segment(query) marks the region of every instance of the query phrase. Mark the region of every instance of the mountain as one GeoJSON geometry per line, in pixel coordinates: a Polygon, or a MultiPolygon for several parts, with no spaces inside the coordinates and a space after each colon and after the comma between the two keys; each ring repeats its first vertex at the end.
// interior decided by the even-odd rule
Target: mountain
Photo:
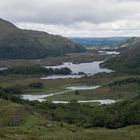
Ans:
{"type": "Polygon", "coordinates": [[[132,39],[128,39],[128,41],[121,45],[123,46],[120,47],[126,48],[120,53],[121,54],[113,58],[108,59],[108,60],[101,65],[103,67],[107,67],[119,72],[123,72],[131,74],[140,74],[140,38],[130,38],[132,39]]]}
{"type": "Polygon", "coordinates": [[[0,20],[0,58],[11,59],[33,59],[42,58],[50,56],[56,56],[63,55],[67,53],[72,53],[81,52],[85,51],[85,48],[80,45],[77,44],[66,38],[62,37],[58,35],[54,35],[44,32],[29,30],[25,30],[17,28],[15,25],[5,20],[1,19],[0,20]]]}
{"type": "Polygon", "coordinates": [[[119,44],[121,41],[121,43],[127,40],[129,38],[125,37],[99,37],[97,38],[93,37],[74,37],[70,38],[71,40],[82,45],[86,47],[111,47],[111,46],[119,44]]]}

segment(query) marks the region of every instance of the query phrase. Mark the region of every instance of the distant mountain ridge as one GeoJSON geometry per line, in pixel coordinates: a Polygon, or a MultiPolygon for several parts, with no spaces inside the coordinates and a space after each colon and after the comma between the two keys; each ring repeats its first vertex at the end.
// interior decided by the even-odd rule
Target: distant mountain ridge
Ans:
{"type": "Polygon", "coordinates": [[[62,37],[58,35],[52,35],[45,32],[36,31],[30,30],[25,30],[17,28],[15,25],[5,20],[1,19],[0,20],[0,58],[11,59],[33,59],[42,58],[50,56],[56,56],[63,55],[67,53],[72,53],[81,52],[85,51],[85,48],[78,44],[77,44],[66,38],[62,37]]]}
{"type": "Polygon", "coordinates": [[[132,74],[140,74],[140,38],[131,38],[123,44],[121,44],[120,48],[123,48],[123,51],[120,53],[121,54],[113,58],[108,59],[107,61],[102,64],[103,67],[107,67],[115,70],[115,71],[127,73],[132,74]]]}
{"type": "Polygon", "coordinates": [[[129,38],[127,37],[71,37],[70,39],[75,42],[80,44],[81,45],[85,46],[86,47],[108,47],[106,46],[110,47],[114,45],[116,45],[120,43],[120,42],[124,42],[129,38]]]}

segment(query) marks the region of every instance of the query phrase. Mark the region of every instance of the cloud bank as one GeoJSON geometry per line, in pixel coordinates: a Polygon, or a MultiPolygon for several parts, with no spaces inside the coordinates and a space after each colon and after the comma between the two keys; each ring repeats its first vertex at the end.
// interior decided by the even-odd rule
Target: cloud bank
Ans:
{"type": "Polygon", "coordinates": [[[24,28],[39,30],[46,31],[50,33],[63,35],[64,36],[140,36],[140,28],[139,30],[140,24],[140,0],[79,0],[75,1],[69,0],[9,0],[11,1],[5,0],[0,0],[0,17],[13,22],[19,27],[24,28]]]}

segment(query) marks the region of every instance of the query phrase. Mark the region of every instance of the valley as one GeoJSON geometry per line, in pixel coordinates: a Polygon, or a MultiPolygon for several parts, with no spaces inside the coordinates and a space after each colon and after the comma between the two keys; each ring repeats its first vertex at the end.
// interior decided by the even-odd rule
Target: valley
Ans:
{"type": "MultiPolygon", "coordinates": [[[[55,50],[61,54],[55,55],[46,53],[44,57],[39,56],[36,49],[40,49],[40,45],[34,50],[36,53],[34,59],[25,54],[28,49],[29,42],[24,51],[23,55],[13,57],[6,54],[0,56],[0,136],[1,140],[41,140],[45,139],[56,140],[79,140],[77,139],[86,140],[138,140],[140,136],[140,77],[139,73],[140,67],[140,53],[139,49],[140,43],[139,38],[131,38],[127,40],[123,38],[123,42],[119,42],[120,44],[106,48],[102,47],[85,48],[70,41],[64,38],[50,35],[46,33],[32,31],[28,31],[19,29],[12,24],[6,21],[6,29],[8,29],[1,43],[7,43],[7,32],[16,34],[11,38],[10,36],[10,48],[14,41],[13,37],[18,38],[13,50],[16,54],[20,47],[18,45],[23,38],[27,41],[37,44],[35,38],[39,39],[40,43],[49,42],[46,38],[51,37],[50,42],[56,47],[55,50]],[[60,45],[53,44],[53,39],[60,45]],[[64,48],[70,47],[70,51],[64,48]],[[68,45],[64,46],[63,41],[68,45]],[[19,38],[17,37],[17,33],[19,34],[19,38]],[[27,32],[30,37],[27,37],[27,32]],[[23,36],[21,38],[21,31],[23,36]],[[59,44],[60,41],[63,44],[59,44]]],[[[5,21],[0,20],[0,25],[5,25],[5,21]]],[[[0,43],[0,49],[3,49],[0,43]]]]}
{"type": "MultiPolygon", "coordinates": [[[[109,107],[109,108],[114,107],[120,104],[125,104],[124,101],[133,99],[138,98],[140,93],[140,89],[139,82],[130,82],[122,82],[128,80],[126,79],[140,79],[139,75],[132,75],[117,73],[111,72],[113,73],[102,73],[91,76],[88,76],[76,79],[72,78],[62,79],[55,79],[51,80],[44,79],[42,80],[40,75],[14,75],[0,76],[0,86],[4,88],[15,87],[17,86],[21,91],[21,93],[7,93],[7,97],[3,97],[1,94],[0,106],[1,104],[1,114],[2,114],[0,122],[2,126],[0,129],[0,137],[5,140],[14,139],[38,139],[36,140],[46,139],[65,140],[66,138],[72,140],[82,139],[85,140],[95,139],[106,140],[124,140],[139,139],[139,134],[140,130],[139,126],[139,122],[130,122],[134,125],[129,125],[126,127],[119,126],[113,119],[108,122],[109,127],[103,128],[98,124],[95,125],[90,122],[95,116],[94,111],[100,110],[102,112],[100,108],[109,107]],[[29,101],[29,102],[16,99],[17,95],[24,95],[37,96],[36,100],[38,100],[40,95],[43,96],[41,102],[33,101],[29,101]],[[76,90],[66,89],[69,87],[76,87],[80,86],[95,87],[100,85],[100,87],[96,89],[82,90],[76,90]],[[29,86],[33,83],[43,83],[43,88],[33,87],[29,86]],[[91,102],[79,103],[76,101],[90,101],[95,100],[91,102]],[[106,104],[107,99],[113,104],[106,104]],[[51,96],[47,96],[54,93],[63,93],[61,94],[55,94],[51,96]],[[8,94],[12,94],[13,97],[8,97],[8,94]],[[122,84],[117,85],[116,82],[121,83],[121,80],[122,84]],[[65,102],[69,102],[69,104],[62,104],[65,102]],[[118,101],[118,103],[114,105],[115,101],[118,101]],[[112,126],[117,128],[110,129],[112,126]],[[99,105],[102,103],[101,100],[103,101],[103,105],[99,105]],[[91,112],[88,116],[87,112],[91,112]],[[43,103],[42,101],[48,101],[43,103]]],[[[137,112],[137,121],[139,117],[139,112],[137,112]]],[[[104,117],[105,113],[101,113],[101,116],[104,117]]],[[[96,114],[98,119],[100,114],[96,114]]],[[[137,105],[139,108],[139,100],[137,105]]],[[[118,112],[115,116],[117,116],[118,112]]]]}
{"type": "Polygon", "coordinates": [[[74,0],[76,1],[66,0],[0,0],[0,140],[140,140],[140,28],[140,0],[74,0]]]}

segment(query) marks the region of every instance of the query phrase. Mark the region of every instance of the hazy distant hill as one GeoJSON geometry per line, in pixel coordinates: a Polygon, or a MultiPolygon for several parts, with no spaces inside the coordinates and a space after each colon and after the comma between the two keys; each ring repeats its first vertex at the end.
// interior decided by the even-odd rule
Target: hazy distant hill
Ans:
{"type": "Polygon", "coordinates": [[[43,58],[49,56],[55,56],[62,55],[66,53],[70,53],[75,52],[73,53],[85,51],[84,47],[73,42],[66,38],[62,37],[58,35],[52,35],[45,32],[34,31],[30,30],[23,30],[16,27],[16,26],[9,22],[2,19],[0,19],[0,58],[13,59],[24,59],[43,58]]]}
{"type": "Polygon", "coordinates": [[[121,47],[125,48],[117,57],[111,58],[104,63],[103,62],[102,66],[107,67],[108,67],[115,70],[116,71],[135,74],[140,74],[140,38],[130,38],[132,39],[127,39],[129,40],[120,46],[121,47]]]}
{"type": "Polygon", "coordinates": [[[102,38],[94,38],[90,37],[92,38],[84,37],[74,37],[69,39],[71,39],[71,40],[82,45],[86,47],[103,47],[116,45],[127,40],[129,38],[125,37],[108,37],[104,38],[106,37],[102,38]]]}

